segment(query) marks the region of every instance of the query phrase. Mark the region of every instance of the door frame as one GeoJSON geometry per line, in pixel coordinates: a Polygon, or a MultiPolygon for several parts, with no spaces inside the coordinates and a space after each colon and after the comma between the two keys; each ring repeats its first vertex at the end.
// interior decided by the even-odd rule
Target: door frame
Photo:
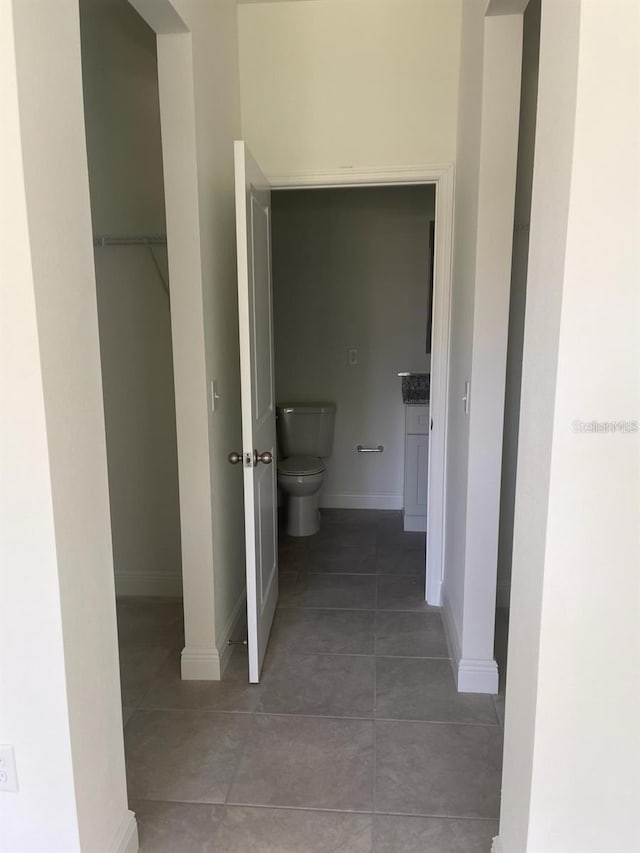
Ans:
{"type": "Polygon", "coordinates": [[[430,605],[441,606],[445,562],[446,464],[449,390],[453,228],[454,192],[454,164],[442,164],[389,167],[372,167],[296,172],[278,175],[267,175],[272,190],[396,186],[434,184],[436,188],[436,234],[434,279],[431,367],[430,413],[432,420],[432,428],[429,434],[429,458],[427,512],[427,542],[425,598],[430,605]]]}

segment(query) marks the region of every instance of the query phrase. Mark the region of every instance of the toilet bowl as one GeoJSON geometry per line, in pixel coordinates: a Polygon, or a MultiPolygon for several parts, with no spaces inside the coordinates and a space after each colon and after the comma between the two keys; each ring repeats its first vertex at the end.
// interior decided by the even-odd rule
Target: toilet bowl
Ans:
{"type": "Polygon", "coordinates": [[[285,459],[278,463],[277,483],[287,498],[287,512],[286,533],[291,536],[308,536],[317,533],[320,527],[320,512],[318,506],[318,494],[324,481],[325,467],[321,459],[307,456],[298,456],[285,459]]]}
{"type": "Polygon", "coordinates": [[[286,499],[286,533],[292,537],[309,536],[317,533],[320,527],[319,495],[324,479],[326,467],[324,460],[330,455],[332,447],[335,415],[335,405],[331,403],[307,404],[277,406],[277,417],[278,437],[282,453],[277,468],[277,483],[286,499]]]}

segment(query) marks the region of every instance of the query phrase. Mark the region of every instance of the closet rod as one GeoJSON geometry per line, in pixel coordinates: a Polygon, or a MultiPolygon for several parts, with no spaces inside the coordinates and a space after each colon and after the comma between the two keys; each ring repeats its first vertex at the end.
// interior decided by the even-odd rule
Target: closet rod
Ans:
{"type": "Polygon", "coordinates": [[[94,235],[93,241],[94,246],[106,247],[113,246],[150,245],[166,245],[167,239],[165,235],[157,234],[155,235],[115,236],[102,235],[104,236],[94,235]]]}

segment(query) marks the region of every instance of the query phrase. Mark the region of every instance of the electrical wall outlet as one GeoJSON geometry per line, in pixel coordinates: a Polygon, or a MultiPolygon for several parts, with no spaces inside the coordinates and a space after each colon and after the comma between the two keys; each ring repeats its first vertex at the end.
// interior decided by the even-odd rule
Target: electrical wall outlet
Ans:
{"type": "Polygon", "coordinates": [[[18,792],[18,784],[13,746],[9,745],[0,745],[0,791],[14,792],[18,792]]]}

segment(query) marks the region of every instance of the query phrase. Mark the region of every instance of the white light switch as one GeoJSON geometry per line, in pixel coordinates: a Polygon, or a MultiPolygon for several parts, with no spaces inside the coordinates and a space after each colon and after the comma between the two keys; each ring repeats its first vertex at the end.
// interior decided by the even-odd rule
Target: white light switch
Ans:
{"type": "Polygon", "coordinates": [[[218,385],[217,380],[211,380],[210,386],[211,400],[211,411],[214,412],[216,411],[219,405],[219,398],[218,385]]]}
{"type": "Polygon", "coordinates": [[[0,791],[9,791],[14,792],[18,791],[18,784],[13,747],[10,745],[0,745],[0,791]]]}
{"type": "Polygon", "coordinates": [[[464,410],[465,414],[469,414],[470,404],[470,380],[466,380],[464,388],[464,394],[462,398],[463,402],[464,410]]]}
{"type": "Polygon", "coordinates": [[[355,348],[349,348],[348,351],[348,362],[349,366],[354,366],[358,364],[358,350],[355,348]]]}

